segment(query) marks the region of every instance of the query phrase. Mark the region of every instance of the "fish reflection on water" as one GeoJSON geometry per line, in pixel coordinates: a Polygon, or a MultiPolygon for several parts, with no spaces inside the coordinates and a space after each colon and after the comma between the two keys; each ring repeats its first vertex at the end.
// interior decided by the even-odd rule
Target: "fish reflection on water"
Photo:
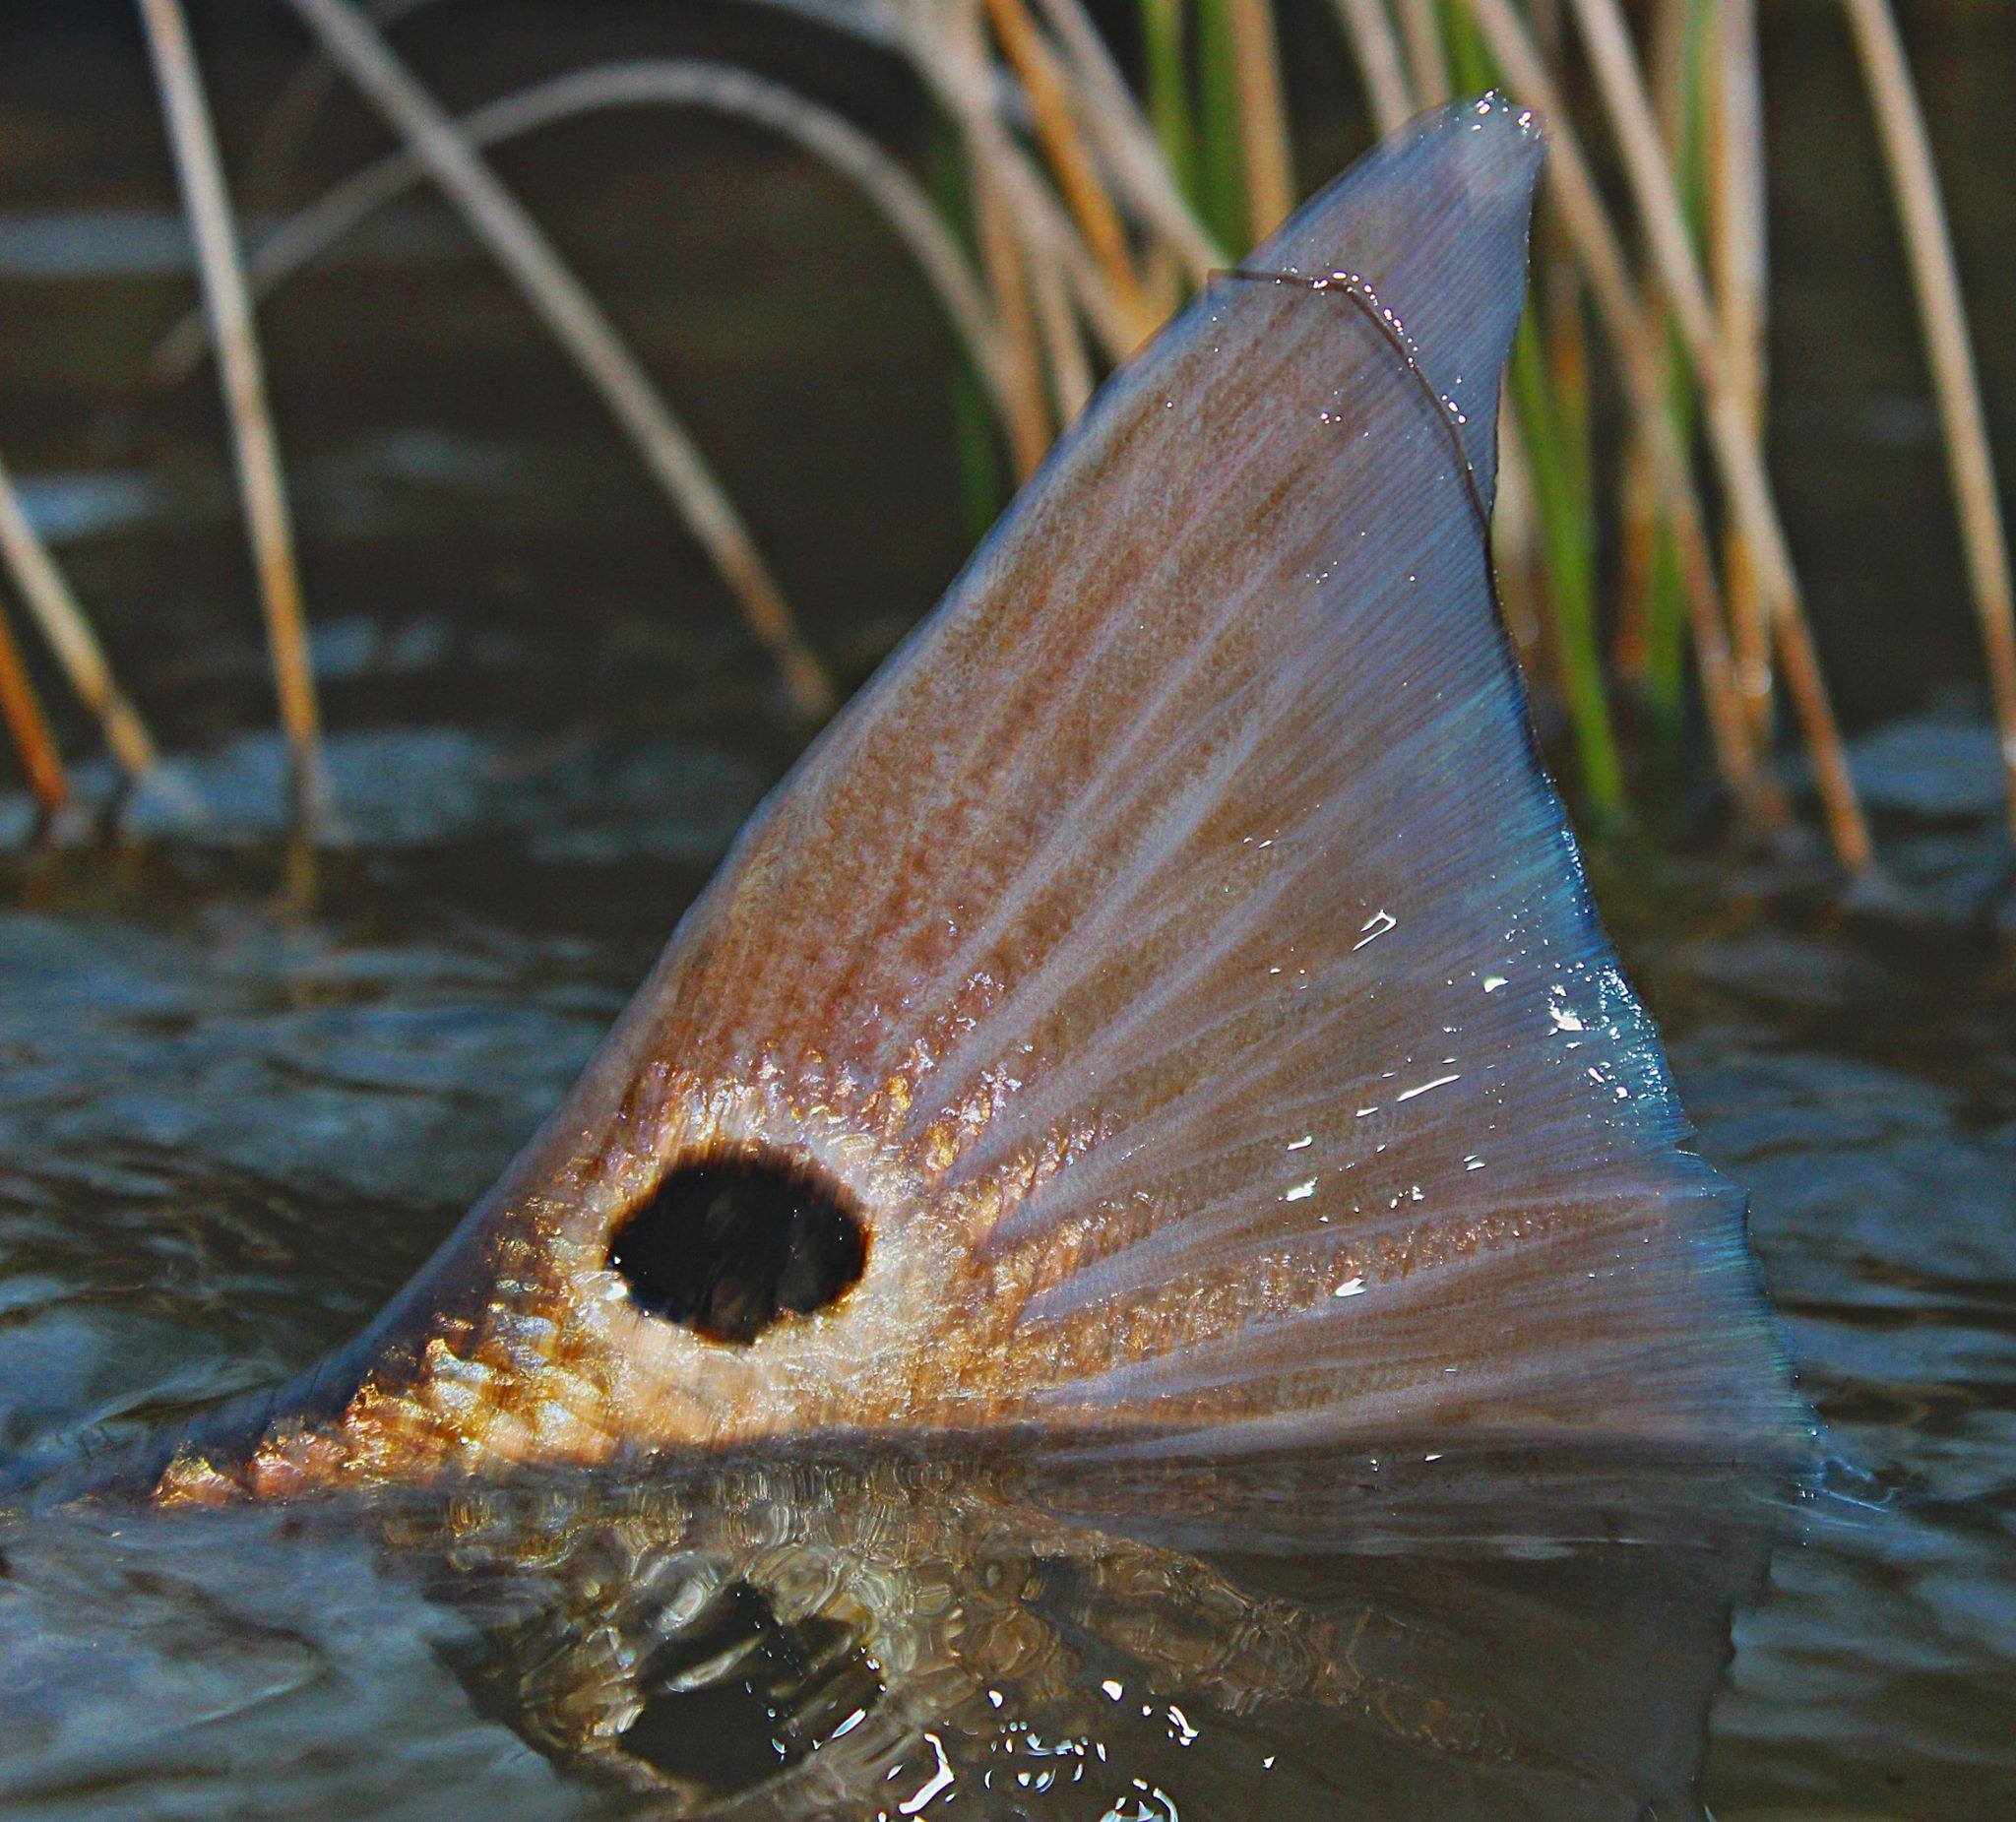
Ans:
{"type": "MultiPolygon", "coordinates": [[[[249,1714],[303,1685],[382,1676],[398,1663],[345,1663],[343,1602],[359,1604],[358,1630],[412,1622],[377,1584],[389,1576],[443,1616],[427,1645],[484,1713],[637,1814],[775,1818],[883,1815],[1669,1818],[1700,1815],[1691,1793],[1709,1700],[1727,1659],[1730,1603],[1755,1584],[1774,1520],[1767,1485],[1663,1453],[1431,1450],[1398,1443],[1366,1452],[1151,1465],[1051,1449],[784,1450],[613,1477],[550,1476],[155,1518],[146,1533],[22,1525],[0,1539],[12,1558],[8,1602],[77,1611],[73,1557],[95,1579],[90,1663],[0,1722],[27,1766],[106,1772],[54,1751],[39,1707],[74,1704],[129,1654],[135,1681],[159,1686],[161,1739],[136,1742],[151,1778],[259,1743],[249,1714]],[[175,1708],[180,1655],[252,1653],[242,1690],[221,1670],[175,1708]]],[[[376,1742],[339,1732],[316,1776],[369,1813],[438,1813],[437,1766],[416,1752],[404,1795],[366,1802],[376,1742]]],[[[274,1813],[297,1813],[288,1781],[301,1742],[280,1764],[274,1813]]],[[[365,1725],[391,1726],[365,1690],[352,1705],[365,1725]]],[[[535,1816],[562,1810],[550,1794],[518,1800],[535,1816]]]]}
{"type": "MultiPolygon", "coordinates": [[[[1494,98],[1451,108],[1365,159],[1113,379],[926,624],[759,811],[565,1105],[376,1323],[297,1379],[136,1445],[62,1463],[37,1491],[44,1511],[143,1495],[169,1536],[359,1536],[466,1625],[441,1648],[477,1702],[545,1752],[675,1815],[1176,1814],[1178,1783],[1227,1815],[1683,1816],[1733,1597],[1758,1574],[1772,1484],[1804,1436],[1742,1235],[1742,1198],[1690,1154],[1657,1041],[1593,915],[1571,837],[1536,761],[1487,575],[1497,383],[1520,306],[1538,129],[1494,98]]],[[[16,1602],[62,1553],[43,1517],[17,1541],[16,1602]]]]}

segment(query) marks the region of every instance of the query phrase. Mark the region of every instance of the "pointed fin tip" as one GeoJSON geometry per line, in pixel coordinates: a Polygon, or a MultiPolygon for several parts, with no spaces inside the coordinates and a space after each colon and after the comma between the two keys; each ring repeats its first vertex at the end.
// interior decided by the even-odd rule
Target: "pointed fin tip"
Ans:
{"type": "Polygon", "coordinates": [[[1457,418],[1474,477],[1486,508],[1495,489],[1497,394],[1525,295],[1528,225],[1544,156],[1544,132],[1537,114],[1491,92],[1427,112],[1381,144],[1308,201],[1242,268],[1312,279],[1348,274],[1374,296],[1414,354],[1423,374],[1457,418]]]}
{"type": "Polygon", "coordinates": [[[1382,142],[1303,204],[1247,262],[1256,266],[1264,260],[1277,270],[1315,278],[1334,270],[1336,256],[1354,251],[1368,237],[1362,214],[1389,187],[1446,185],[1442,207],[1459,207],[1472,218],[1468,232],[1487,235],[1495,221],[1516,222],[1522,233],[1544,161],[1544,134],[1539,116],[1492,92],[1426,112],[1382,142]]]}
{"type": "Polygon", "coordinates": [[[1540,116],[1493,90],[1423,111],[1377,146],[1349,172],[1368,182],[1385,163],[1409,160],[1433,164],[1458,186],[1463,201],[1480,217],[1489,212],[1522,213],[1530,206],[1544,157],[1544,133],[1540,116]]]}

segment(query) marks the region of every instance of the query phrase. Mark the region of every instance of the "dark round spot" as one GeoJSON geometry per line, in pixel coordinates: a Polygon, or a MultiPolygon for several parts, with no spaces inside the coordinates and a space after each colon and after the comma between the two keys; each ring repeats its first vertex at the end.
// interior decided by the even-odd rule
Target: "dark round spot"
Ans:
{"type": "Polygon", "coordinates": [[[755,1153],[673,1167],[651,1196],[624,1219],[614,1236],[608,1261],[639,1307],[717,1342],[748,1345],[783,1317],[811,1313],[834,1303],[860,1279],[868,1253],[865,1225],[837,1186],[788,1159],[755,1153]]]}

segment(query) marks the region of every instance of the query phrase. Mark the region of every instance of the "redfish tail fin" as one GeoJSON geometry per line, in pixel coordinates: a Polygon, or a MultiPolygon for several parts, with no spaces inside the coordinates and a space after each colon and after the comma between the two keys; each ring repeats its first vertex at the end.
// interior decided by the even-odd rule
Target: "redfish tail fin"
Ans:
{"type": "Polygon", "coordinates": [[[618,1225],[654,1181],[724,1151],[774,1158],[831,1184],[861,1215],[866,1266],[844,1299],[739,1347],[664,1357],[721,1433],[824,1426],[1052,1424],[1252,1443],[1443,1432],[1770,1448],[1790,1440],[1796,1414],[1744,1238],[1741,1198],[1691,1154],[1658,1040],[1594,914],[1573,837],[1538,759],[1493,597],[1486,547],[1498,387],[1520,307],[1540,133],[1528,116],[1490,97],[1454,106],[1370,156],[1203,297],[1107,386],[933,615],[767,805],[692,913],[585,1092],[615,1107],[603,1137],[636,1155],[594,1218],[618,1225]]]}

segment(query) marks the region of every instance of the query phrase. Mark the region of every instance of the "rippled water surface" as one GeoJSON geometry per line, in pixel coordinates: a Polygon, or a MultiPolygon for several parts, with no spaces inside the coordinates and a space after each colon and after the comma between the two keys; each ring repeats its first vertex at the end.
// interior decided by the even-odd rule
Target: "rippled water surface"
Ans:
{"type": "MultiPolygon", "coordinates": [[[[1926,721],[1872,736],[1861,757],[1914,903],[1844,914],[1787,875],[1704,862],[1649,891],[1639,862],[1606,865],[1612,922],[1667,1030],[1705,1152],[1754,1190],[1756,1240],[1838,1464],[1829,1490],[1789,1513],[1736,1491],[1703,1511],[1658,1501],[1637,1544],[1539,1545],[1503,1535],[1637,1536],[1613,1515],[1581,1533],[1515,1472],[1447,1523],[1364,1461],[1238,1490],[1143,1487],[1116,1505],[1000,1481],[987,1465],[753,1465],[730,1484],[549,1489],[483,1508],[141,1522],[13,1517],[0,1536],[0,1815],[568,1814],[671,1802],[670,1813],[1112,1815],[1684,1815],[1701,1704],[1721,1671],[1725,1603],[1738,1599],[1734,1658],[1714,1708],[1706,1791],[1715,1814],[2000,1818],[2016,1798],[2016,1010],[1994,937],[1993,753],[1968,724],[1926,721]],[[599,1660],[602,1648],[659,1665],[651,1706],[599,1660]],[[1773,1527],[1768,1585],[1749,1598],[1773,1527]]],[[[14,853],[0,939],[0,1447],[51,1453],[280,1376],[351,1331],[428,1249],[561,1092],[778,761],[774,753],[661,740],[575,751],[421,728],[385,728],[338,747],[351,845],[325,851],[311,892],[248,814],[274,781],[271,747],[244,741],[185,770],[186,796],[142,844],[14,853]]]]}

